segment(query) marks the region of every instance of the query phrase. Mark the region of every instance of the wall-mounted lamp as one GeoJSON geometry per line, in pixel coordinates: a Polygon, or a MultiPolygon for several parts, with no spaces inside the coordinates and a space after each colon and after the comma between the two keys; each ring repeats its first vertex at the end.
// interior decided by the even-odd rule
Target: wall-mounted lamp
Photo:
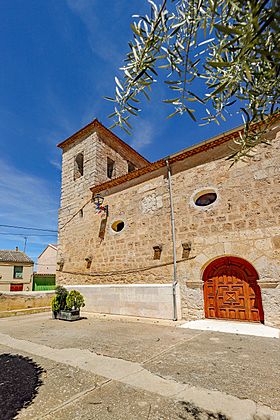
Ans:
{"type": "Polygon", "coordinates": [[[58,271],[62,271],[63,269],[64,264],[64,260],[62,257],[57,263],[58,267],[58,271]]]}
{"type": "Polygon", "coordinates": [[[98,213],[103,212],[107,215],[105,216],[108,217],[108,205],[104,206],[103,207],[104,197],[100,195],[102,194],[95,194],[92,199],[96,207],[96,210],[98,213]]]}
{"type": "Polygon", "coordinates": [[[86,263],[86,267],[89,268],[91,267],[92,259],[93,259],[92,256],[89,256],[85,258],[86,263]]]}
{"type": "Polygon", "coordinates": [[[185,259],[189,258],[190,253],[191,249],[191,242],[185,242],[187,243],[182,243],[182,247],[183,249],[182,254],[182,258],[185,259]]]}

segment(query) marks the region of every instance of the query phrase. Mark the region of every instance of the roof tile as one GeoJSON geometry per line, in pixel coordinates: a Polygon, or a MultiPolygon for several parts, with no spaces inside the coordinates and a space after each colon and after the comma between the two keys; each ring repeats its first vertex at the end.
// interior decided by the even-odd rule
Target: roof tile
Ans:
{"type": "Polygon", "coordinates": [[[26,263],[33,263],[33,260],[24,253],[24,252],[12,250],[0,250],[0,262],[7,262],[26,263]]]}

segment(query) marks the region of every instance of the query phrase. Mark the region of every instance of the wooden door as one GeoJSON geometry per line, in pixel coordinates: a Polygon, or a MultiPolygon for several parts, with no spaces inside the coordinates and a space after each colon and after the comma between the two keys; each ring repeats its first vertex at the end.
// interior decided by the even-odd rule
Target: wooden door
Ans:
{"type": "Polygon", "coordinates": [[[206,269],[204,273],[204,292],[205,314],[206,318],[212,318],[259,322],[263,322],[264,318],[262,305],[260,288],[257,283],[258,276],[255,270],[247,261],[234,257],[222,257],[212,262],[206,269]]]}
{"type": "Polygon", "coordinates": [[[10,291],[23,291],[23,284],[10,284],[10,291]]]}

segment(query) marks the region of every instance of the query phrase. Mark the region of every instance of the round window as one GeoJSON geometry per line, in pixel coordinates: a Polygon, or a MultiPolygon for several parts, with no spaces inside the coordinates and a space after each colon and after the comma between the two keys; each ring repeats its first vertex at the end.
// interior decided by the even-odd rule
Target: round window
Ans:
{"type": "Polygon", "coordinates": [[[119,232],[123,230],[124,226],[124,222],[120,220],[116,221],[111,225],[112,230],[116,232],[119,232]]]}
{"type": "Polygon", "coordinates": [[[215,202],[217,198],[217,194],[214,192],[207,192],[209,193],[205,193],[199,196],[195,199],[195,205],[200,206],[207,206],[215,202]]]}

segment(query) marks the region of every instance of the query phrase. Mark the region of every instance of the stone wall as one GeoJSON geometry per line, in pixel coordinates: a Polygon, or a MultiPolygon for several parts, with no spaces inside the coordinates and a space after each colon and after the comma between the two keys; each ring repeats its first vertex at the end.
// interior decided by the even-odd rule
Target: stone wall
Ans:
{"type": "Polygon", "coordinates": [[[76,140],[73,144],[67,146],[62,155],[62,169],[61,192],[61,202],[59,214],[59,228],[72,217],[82,206],[85,203],[92,197],[89,189],[92,184],[96,182],[97,174],[97,170],[96,151],[98,139],[95,132],[81,141],[76,140]],[[74,165],[75,157],[80,153],[84,153],[84,171],[83,176],[74,180],[74,165]]]}
{"type": "Polygon", "coordinates": [[[46,309],[50,311],[51,301],[52,297],[54,296],[54,292],[7,292],[3,293],[0,293],[0,317],[5,317],[10,315],[14,315],[18,311],[19,314],[24,313],[39,312],[46,309]]]}
{"type": "Polygon", "coordinates": [[[128,172],[128,163],[127,158],[121,155],[115,150],[110,147],[100,138],[97,144],[97,163],[98,161],[97,170],[97,182],[93,185],[98,185],[111,179],[107,177],[107,158],[109,158],[115,162],[115,166],[112,178],[115,178],[125,174],[128,172]]]}
{"type": "Polygon", "coordinates": [[[59,226],[62,226],[68,220],[91,198],[90,187],[100,184],[108,180],[107,173],[107,157],[111,158],[115,163],[115,170],[113,176],[115,178],[128,172],[128,160],[132,162],[136,168],[145,166],[141,159],[131,155],[125,155],[123,149],[121,152],[117,151],[118,147],[114,148],[108,146],[112,141],[100,136],[96,130],[93,133],[75,141],[63,148],[62,161],[61,199],[59,218],[59,226]],[[83,153],[83,176],[74,179],[75,158],[79,153],[83,153]]]}
{"type": "MultiPolygon", "coordinates": [[[[182,300],[182,316],[186,319],[195,319],[204,317],[202,274],[206,266],[216,258],[226,255],[243,258],[252,264],[258,272],[260,285],[263,292],[263,302],[266,322],[277,325],[276,307],[279,302],[278,291],[280,275],[280,213],[279,198],[280,188],[279,141],[274,140],[271,146],[260,146],[253,159],[246,162],[240,162],[232,167],[225,158],[231,151],[228,144],[213,149],[172,165],[172,179],[176,232],[177,270],[182,300]],[[208,207],[199,207],[194,204],[194,200],[198,193],[210,190],[216,192],[217,200],[208,207]],[[190,252],[187,256],[183,254],[183,247],[186,243],[190,244],[190,252]]],[[[107,220],[102,220],[100,215],[96,215],[94,205],[90,202],[84,209],[83,218],[74,217],[72,221],[60,231],[61,252],[65,261],[62,271],[58,273],[58,283],[67,284],[130,284],[137,283],[164,284],[171,283],[173,278],[172,240],[170,218],[170,205],[166,169],[143,176],[106,192],[105,204],[109,205],[109,216],[107,220]],[[122,220],[125,228],[120,232],[114,232],[111,225],[117,220],[122,220]],[[154,246],[160,246],[162,250],[160,260],[154,259],[154,246]],[[92,257],[91,267],[87,267],[86,257],[92,257]],[[100,230],[105,232],[104,240],[99,237],[100,230]]]]}
{"type": "Polygon", "coordinates": [[[65,262],[63,268],[63,273],[58,272],[59,280],[68,284],[131,283],[170,283],[172,278],[172,255],[171,232],[169,220],[169,206],[166,180],[161,176],[151,183],[147,183],[106,198],[105,204],[109,204],[109,217],[104,222],[101,216],[96,214],[95,207],[92,202],[85,208],[83,220],[76,218],[60,232],[61,247],[65,262]],[[124,220],[124,229],[120,232],[114,232],[111,226],[117,220],[124,220]],[[161,260],[154,260],[154,249],[155,245],[162,245],[161,260]],[[106,224],[104,241],[99,238],[99,233],[103,223],[106,224]],[[85,258],[92,256],[92,266],[87,270],[85,258]],[[153,209],[150,202],[154,200],[155,193],[158,198],[153,209]]]}

